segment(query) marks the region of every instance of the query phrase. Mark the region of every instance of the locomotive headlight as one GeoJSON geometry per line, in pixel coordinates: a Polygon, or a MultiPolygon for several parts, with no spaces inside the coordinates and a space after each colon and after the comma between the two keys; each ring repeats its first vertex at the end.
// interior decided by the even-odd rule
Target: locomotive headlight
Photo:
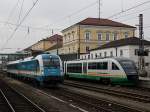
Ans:
{"type": "Polygon", "coordinates": [[[44,74],[44,70],[42,68],[41,73],[44,74]]]}

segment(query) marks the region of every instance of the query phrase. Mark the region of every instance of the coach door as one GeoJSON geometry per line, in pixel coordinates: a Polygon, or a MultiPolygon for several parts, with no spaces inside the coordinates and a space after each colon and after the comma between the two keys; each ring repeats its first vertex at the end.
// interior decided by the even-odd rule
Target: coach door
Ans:
{"type": "Polygon", "coordinates": [[[87,62],[83,62],[83,73],[86,74],[87,74],[87,62]]]}

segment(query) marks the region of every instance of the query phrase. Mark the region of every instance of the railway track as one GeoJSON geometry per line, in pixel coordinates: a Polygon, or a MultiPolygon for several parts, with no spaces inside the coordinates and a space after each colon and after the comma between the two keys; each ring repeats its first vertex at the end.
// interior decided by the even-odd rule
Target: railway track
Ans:
{"type": "Polygon", "coordinates": [[[122,105],[118,103],[113,102],[106,100],[98,98],[93,97],[85,94],[79,93],[74,92],[69,90],[70,89],[60,88],[59,91],[57,90],[50,91],[49,89],[42,89],[44,90],[38,92],[42,92],[40,93],[47,95],[52,93],[53,94],[58,97],[62,96],[61,97],[62,99],[65,98],[66,100],[66,97],[69,102],[70,100],[72,104],[74,101],[76,105],[84,107],[82,106],[84,105],[87,109],[88,107],[89,112],[143,112],[143,110],[137,109],[123,105],[122,105]]]}
{"type": "Polygon", "coordinates": [[[0,108],[1,112],[13,112],[14,110],[13,109],[3,94],[2,90],[0,88],[0,108]]]}
{"type": "Polygon", "coordinates": [[[1,80],[0,85],[1,85],[0,88],[1,88],[0,91],[0,111],[3,112],[46,112],[37,105],[22,94],[11,88],[3,82],[1,80]]]}
{"type": "Polygon", "coordinates": [[[139,101],[145,103],[150,103],[150,96],[146,95],[139,94],[137,93],[127,91],[115,90],[110,88],[108,89],[109,88],[98,87],[90,85],[83,84],[75,82],[69,81],[65,81],[64,84],[70,86],[84,89],[97,92],[111,95],[115,96],[119,97],[117,96],[121,97],[131,99],[135,101],[139,101]]]}

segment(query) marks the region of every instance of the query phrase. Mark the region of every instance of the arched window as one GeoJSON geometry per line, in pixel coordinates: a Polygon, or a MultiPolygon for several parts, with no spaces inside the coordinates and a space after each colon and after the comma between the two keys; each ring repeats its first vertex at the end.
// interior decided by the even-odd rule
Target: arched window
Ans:
{"type": "Polygon", "coordinates": [[[86,33],[85,31],[85,39],[86,41],[90,40],[91,36],[91,32],[87,31],[86,33]]]}
{"type": "Polygon", "coordinates": [[[97,35],[98,41],[101,41],[102,39],[102,33],[98,33],[97,35]]]}
{"type": "Polygon", "coordinates": [[[106,41],[109,41],[110,39],[110,33],[107,32],[106,35],[106,41]]]}

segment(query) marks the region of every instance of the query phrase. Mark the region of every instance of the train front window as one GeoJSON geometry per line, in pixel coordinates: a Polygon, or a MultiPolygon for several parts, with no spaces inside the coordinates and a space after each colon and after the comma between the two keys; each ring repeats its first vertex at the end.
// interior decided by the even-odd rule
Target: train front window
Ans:
{"type": "Polygon", "coordinates": [[[60,67],[60,63],[59,58],[46,58],[48,59],[43,59],[43,63],[44,67],[56,67],[56,68],[60,67]]]}
{"type": "Polygon", "coordinates": [[[135,66],[134,62],[127,60],[122,60],[124,61],[120,61],[120,63],[125,70],[136,70],[136,66],[135,66]]]}

